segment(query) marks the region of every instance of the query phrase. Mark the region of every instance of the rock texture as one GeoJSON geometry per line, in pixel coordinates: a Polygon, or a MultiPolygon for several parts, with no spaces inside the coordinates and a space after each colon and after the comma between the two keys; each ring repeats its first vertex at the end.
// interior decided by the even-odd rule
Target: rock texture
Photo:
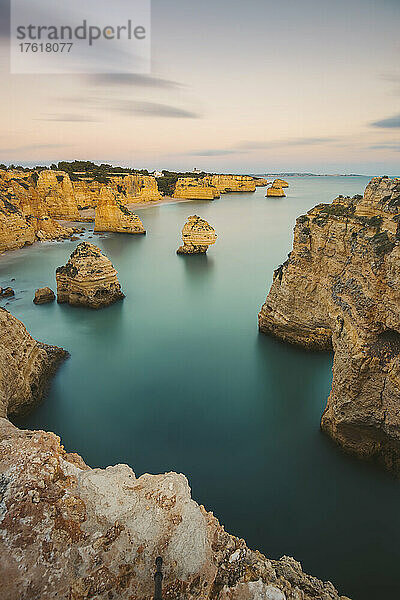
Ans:
{"type": "Polygon", "coordinates": [[[94,232],[104,232],[108,231],[113,232],[135,234],[142,234],[146,233],[142,222],[139,217],[130,211],[117,199],[112,191],[106,187],[102,187],[100,196],[95,213],[95,223],[94,232]]]}
{"type": "Polygon", "coordinates": [[[215,243],[217,236],[213,227],[206,221],[195,215],[189,217],[183,228],[182,233],[183,246],[180,246],[177,251],[178,254],[205,254],[207,251],[209,246],[215,243]]]}
{"type": "Polygon", "coordinates": [[[367,187],[364,195],[351,198],[338,197],[331,205],[321,204],[296,220],[293,249],[288,260],[275,271],[273,283],[265,303],[259,314],[259,327],[262,332],[272,334],[284,340],[313,349],[326,349],[332,347],[335,353],[334,358],[332,389],[321,422],[322,428],[345,449],[361,457],[379,459],[388,468],[400,473],[400,179],[374,178],[367,187]]]}
{"type": "Polygon", "coordinates": [[[267,190],[267,194],[265,195],[268,197],[285,197],[285,194],[280,184],[276,182],[279,180],[275,180],[272,184],[267,190]]]}
{"type": "Polygon", "coordinates": [[[282,188],[288,188],[289,186],[288,182],[282,179],[277,179],[272,183],[282,188]]]}
{"type": "Polygon", "coordinates": [[[57,303],[68,303],[74,306],[84,306],[96,309],[102,308],[124,298],[117,276],[117,272],[108,258],[102,254],[98,247],[90,243],[83,242],[78,245],[65,266],[58,267],[56,271],[57,291],[57,303]]]}
{"type": "Polygon", "coordinates": [[[288,556],[276,561],[248,549],[244,541],[226,533],[215,517],[191,499],[190,489],[185,476],[174,473],[136,476],[126,464],[100,469],[90,469],[78,455],[66,453],[56,435],[39,431],[20,431],[4,419],[0,419],[0,473],[1,481],[0,544],[0,579],[2,583],[2,600],[30,599],[107,600],[152,600],[154,592],[153,572],[155,558],[160,554],[164,561],[163,598],[170,600],[339,600],[339,596],[331,582],[324,583],[304,573],[299,563],[288,556]]]}
{"type": "Polygon", "coordinates": [[[210,183],[210,179],[206,177],[206,178],[195,179],[190,177],[179,178],[176,184],[173,196],[175,198],[195,199],[204,200],[212,200],[220,197],[220,193],[216,187],[210,183]]]}
{"type": "Polygon", "coordinates": [[[263,178],[257,178],[259,177],[255,178],[254,179],[254,180],[256,187],[263,187],[269,185],[270,183],[267,179],[263,178]]]}
{"type": "Polygon", "coordinates": [[[53,302],[55,299],[55,295],[52,289],[48,287],[43,287],[45,288],[40,288],[36,290],[35,295],[33,301],[36,304],[44,304],[53,302]]]}
{"type": "Polygon", "coordinates": [[[68,174],[62,171],[44,170],[40,172],[37,182],[37,189],[46,207],[48,215],[55,218],[74,220],[79,220],[79,214],[73,186],[68,174]]]}
{"type": "MultiPolygon", "coordinates": [[[[41,400],[49,382],[57,367],[69,354],[63,349],[38,342],[31,337],[22,323],[3,308],[0,308],[0,416],[23,414],[28,411],[41,400]]],[[[4,585],[4,580],[0,575],[0,580],[4,585]]]]}
{"type": "Polygon", "coordinates": [[[215,175],[209,176],[210,183],[218,189],[220,193],[237,192],[254,192],[256,188],[256,184],[254,178],[250,176],[240,175],[225,175],[215,175]]]}

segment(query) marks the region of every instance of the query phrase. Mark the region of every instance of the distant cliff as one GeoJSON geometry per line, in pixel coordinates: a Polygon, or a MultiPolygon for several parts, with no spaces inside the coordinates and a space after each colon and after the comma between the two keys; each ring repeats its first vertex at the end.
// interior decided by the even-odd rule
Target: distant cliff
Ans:
{"type": "Polygon", "coordinates": [[[320,204],[296,220],[293,248],[287,261],[276,270],[270,291],[259,315],[259,330],[310,349],[327,349],[332,347],[335,352],[332,389],[321,422],[322,428],[346,450],[365,458],[377,458],[390,469],[400,472],[400,179],[376,178],[368,184],[364,195],[351,198],[338,197],[332,204],[320,204]]]}

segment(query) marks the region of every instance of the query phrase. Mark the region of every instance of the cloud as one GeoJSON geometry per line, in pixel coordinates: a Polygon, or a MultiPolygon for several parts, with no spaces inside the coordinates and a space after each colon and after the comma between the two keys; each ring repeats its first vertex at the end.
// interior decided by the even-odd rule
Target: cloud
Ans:
{"type": "Polygon", "coordinates": [[[385,150],[390,150],[398,152],[400,152],[400,143],[381,143],[383,144],[378,144],[369,146],[370,149],[385,150]]]}
{"type": "Polygon", "coordinates": [[[97,120],[85,115],[63,114],[59,115],[51,115],[36,120],[44,121],[63,122],[98,122],[97,120]]]}
{"type": "Polygon", "coordinates": [[[306,146],[332,143],[336,142],[340,138],[322,137],[305,137],[301,138],[295,138],[284,140],[278,140],[265,142],[255,141],[244,141],[236,145],[236,148],[246,150],[268,149],[277,147],[294,146],[306,146]]]}
{"type": "Polygon", "coordinates": [[[169,105],[151,102],[127,101],[120,101],[115,103],[110,107],[122,114],[129,115],[134,114],[146,117],[178,118],[184,118],[195,119],[200,118],[199,114],[177,107],[169,105]]]}
{"type": "Polygon", "coordinates": [[[25,145],[4,149],[3,148],[1,152],[3,155],[12,152],[22,152],[34,150],[43,150],[63,148],[69,147],[71,145],[59,144],[28,144],[30,145],[25,145]]]}
{"type": "Polygon", "coordinates": [[[229,155],[235,154],[239,154],[243,153],[243,151],[237,150],[230,150],[218,149],[214,150],[210,149],[210,150],[195,151],[187,154],[191,155],[189,156],[208,157],[213,157],[229,155]]]}
{"type": "Polygon", "coordinates": [[[121,73],[122,74],[115,73],[90,75],[86,78],[88,82],[98,85],[110,85],[131,86],[162,89],[178,89],[183,87],[183,85],[174,81],[155,76],[141,74],[121,73]]]}
{"type": "Polygon", "coordinates": [[[371,127],[384,128],[400,128],[400,114],[394,116],[370,123],[371,127]]]}

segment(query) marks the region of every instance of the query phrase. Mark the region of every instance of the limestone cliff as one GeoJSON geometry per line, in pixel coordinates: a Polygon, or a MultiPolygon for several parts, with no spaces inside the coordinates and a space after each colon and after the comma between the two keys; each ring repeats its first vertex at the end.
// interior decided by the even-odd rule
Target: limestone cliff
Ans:
{"type": "Polygon", "coordinates": [[[0,536],[0,579],[2,583],[2,600],[31,599],[52,600],[56,598],[110,600],[152,600],[154,592],[153,574],[155,557],[162,555],[164,562],[163,597],[172,600],[341,600],[333,585],[304,574],[299,563],[289,557],[273,560],[248,549],[244,541],[226,533],[215,517],[191,499],[190,489],[185,476],[174,473],[136,476],[129,466],[121,465],[99,469],[90,469],[77,454],[67,454],[56,435],[40,431],[20,431],[5,419],[0,419],[0,467],[1,489],[0,536]]]}
{"type": "Polygon", "coordinates": [[[104,232],[108,231],[113,232],[135,234],[142,234],[146,233],[141,220],[138,216],[133,213],[117,199],[112,191],[106,187],[101,188],[100,196],[95,213],[95,232],[104,232]]]}
{"type": "Polygon", "coordinates": [[[220,193],[237,192],[254,192],[256,188],[256,184],[254,178],[250,176],[240,175],[227,175],[222,174],[216,175],[209,176],[210,183],[218,189],[220,193]]]}
{"type": "Polygon", "coordinates": [[[119,193],[122,195],[122,199],[126,204],[135,203],[158,201],[160,200],[162,196],[158,189],[157,179],[153,176],[137,174],[120,177],[113,177],[111,180],[111,184],[114,191],[119,193]]]}
{"type": "Polygon", "coordinates": [[[73,186],[68,174],[62,171],[44,170],[40,172],[37,182],[37,189],[46,207],[48,215],[55,218],[75,220],[79,220],[79,214],[73,186]]]}
{"type": "Polygon", "coordinates": [[[210,183],[209,178],[202,178],[198,179],[190,177],[178,178],[173,196],[175,198],[176,198],[207,200],[212,200],[220,197],[220,193],[216,187],[210,183]]]}
{"type": "Polygon", "coordinates": [[[180,246],[177,251],[178,254],[205,254],[207,251],[209,246],[215,243],[217,236],[213,227],[205,220],[195,215],[189,217],[183,228],[182,233],[183,246],[180,246]]]}
{"type": "Polygon", "coordinates": [[[288,260],[275,271],[273,283],[265,303],[259,314],[259,327],[262,332],[272,334],[286,341],[314,349],[334,348],[334,359],[332,388],[321,422],[322,428],[345,449],[362,457],[379,459],[390,469],[400,472],[400,179],[374,178],[367,187],[364,195],[351,198],[338,197],[331,205],[321,204],[296,220],[293,249],[288,260]]]}
{"type": "Polygon", "coordinates": [[[21,414],[28,411],[41,400],[51,377],[62,360],[69,354],[61,348],[38,342],[32,338],[21,322],[4,309],[0,307],[0,416],[21,414]]]}
{"type": "Polygon", "coordinates": [[[74,181],[73,184],[74,193],[77,206],[78,209],[82,209],[95,208],[99,198],[101,189],[105,185],[93,180],[84,181],[86,180],[81,180],[79,181],[74,181]]]}
{"type": "Polygon", "coordinates": [[[108,258],[102,254],[98,246],[82,241],[76,248],[65,266],[58,267],[56,271],[57,291],[57,303],[68,303],[74,306],[84,306],[96,309],[102,308],[124,298],[117,276],[117,272],[108,258]]]}
{"type": "Polygon", "coordinates": [[[256,177],[254,178],[255,186],[258,187],[263,187],[269,185],[270,182],[267,179],[263,178],[256,177]]]}

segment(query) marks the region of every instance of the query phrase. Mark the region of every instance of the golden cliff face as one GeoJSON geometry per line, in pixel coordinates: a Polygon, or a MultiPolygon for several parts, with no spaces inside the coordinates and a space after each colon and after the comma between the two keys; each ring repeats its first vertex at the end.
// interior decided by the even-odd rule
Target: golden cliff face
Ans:
{"type": "Polygon", "coordinates": [[[47,214],[52,217],[62,219],[79,220],[79,214],[73,186],[68,174],[62,171],[44,170],[40,172],[37,182],[37,190],[46,207],[47,214]]]}
{"type": "Polygon", "coordinates": [[[343,448],[362,457],[380,459],[389,469],[400,470],[400,179],[375,178],[369,184],[363,197],[345,198],[339,197],[330,205],[321,204],[296,220],[293,249],[288,260],[275,271],[273,284],[259,315],[259,331],[274,335],[286,341],[314,349],[324,349],[332,347],[335,352],[332,389],[320,424],[343,448]]]}
{"type": "Polygon", "coordinates": [[[116,199],[113,192],[104,186],[101,191],[97,207],[95,211],[95,232],[112,232],[136,234],[142,234],[146,233],[142,222],[139,217],[130,211],[120,201],[116,199]]]}
{"type": "Polygon", "coordinates": [[[207,252],[209,245],[216,243],[217,236],[213,227],[205,220],[195,215],[189,217],[183,228],[182,233],[183,246],[180,246],[177,251],[178,254],[204,254],[207,252]]]}
{"type": "Polygon", "coordinates": [[[102,254],[98,247],[85,241],[78,245],[65,266],[58,267],[56,271],[57,291],[57,303],[68,303],[74,306],[83,306],[95,309],[103,308],[123,298],[123,294],[117,276],[117,272],[108,258],[102,254]]]}
{"type": "Polygon", "coordinates": [[[218,189],[220,193],[237,192],[254,192],[256,188],[256,184],[254,178],[249,176],[239,175],[213,175],[209,177],[210,183],[218,189]]]}
{"type": "Polygon", "coordinates": [[[73,188],[76,202],[78,209],[96,208],[101,189],[105,185],[95,181],[85,181],[73,181],[73,188]]]}
{"type": "Polygon", "coordinates": [[[113,188],[117,187],[118,191],[122,194],[125,203],[136,203],[158,201],[160,200],[162,196],[158,189],[157,181],[155,177],[137,174],[139,175],[128,175],[124,177],[116,178],[112,179],[113,188]]]}
{"type": "Polygon", "coordinates": [[[191,199],[208,200],[212,200],[220,197],[220,193],[217,188],[210,183],[210,179],[206,177],[201,179],[192,178],[191,176],[186,178],[178,178],[173,196],[175,198],[191,199]]]}
{"type": "Polygon", "coordinates": [[[60,362],[68,356],[67,352],[60,348],[38,342],[32,338],[21,322],[4,309],[0,307],[0,416],[15,415],[27,412],[42,399],[48,383],[60,362]]]}

